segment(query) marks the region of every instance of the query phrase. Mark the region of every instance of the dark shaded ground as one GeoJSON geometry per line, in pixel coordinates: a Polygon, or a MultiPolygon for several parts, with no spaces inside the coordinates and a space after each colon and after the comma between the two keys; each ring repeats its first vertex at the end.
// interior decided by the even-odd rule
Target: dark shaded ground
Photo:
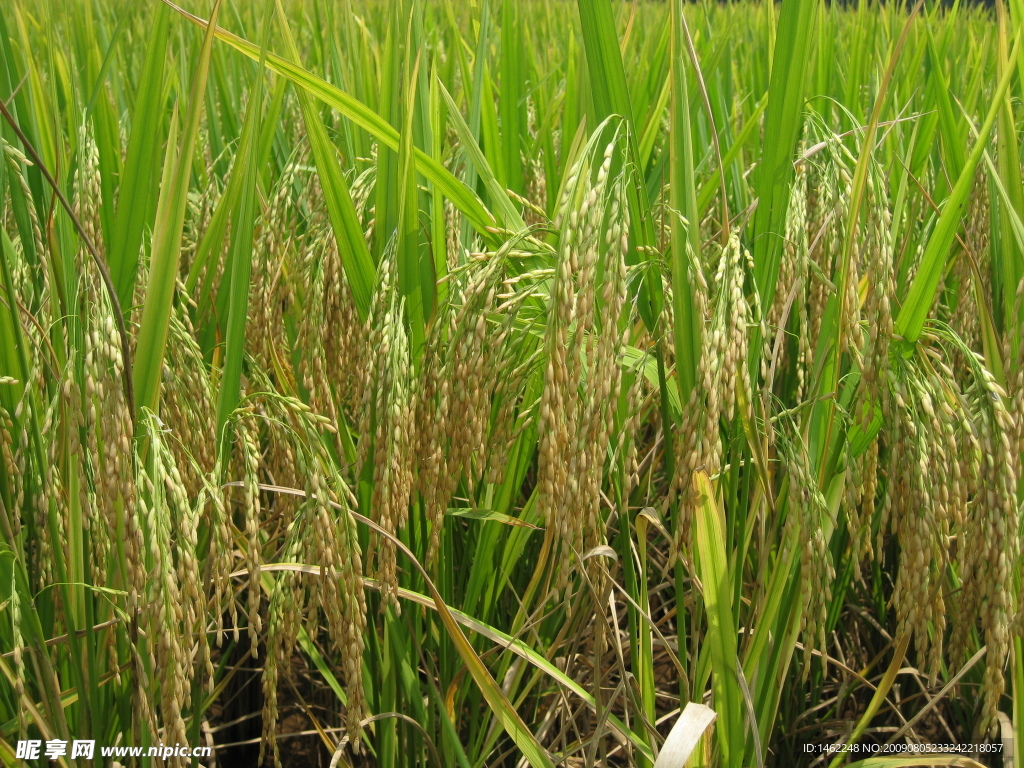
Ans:
{"type": "MultiPolygon", "coordinates": [[[[209,718],[217,750],[217,768],[246,768],[259,766],[260,739],[262,735],[262,719],[263,697],[261,681],[263,658],[263,647],[258,660],[249,659],[248,633],[241,631],[238,645],[226,650],[226,656],[220,660],[226,669],[236,668],[209,718]]],[[[324,745],[311,718],[305,712],[307,706],[316,713],[322,727],[333,728],[333,694],[310,672],[302,655],[297,653],[293,656],[290,673],[282,674],[278,700],[279,721],[277,725],[279,751],[283,768],[326,768],[330,763],[332,755],[324,745]],[[295,682],[295,688],[286,680],[288,676],[295,682]]],[[[268,767],[274,766],[269,754],[262,765],[268,767]]]]}

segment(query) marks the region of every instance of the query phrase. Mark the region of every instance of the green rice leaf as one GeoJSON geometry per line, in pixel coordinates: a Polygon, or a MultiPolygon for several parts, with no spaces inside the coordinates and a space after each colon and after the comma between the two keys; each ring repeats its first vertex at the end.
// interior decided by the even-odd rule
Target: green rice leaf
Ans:
{"type": "Polygon", "coordinates": [[[682,23],[682,0],[671,0],[671,47],[670,178],[670,205],[674,212],[671,218],[673,306],[675,316],[674,337],[681,398],[687,401],[696,382],[696,372],[702,346],[703,322],[695,305],[690,279],[691,264],[698,263],[702,245],[699,228],[700,217],[697,203],[692,140],[682,23]]]}
{"type": "Polygon", "coordinates": [[[755,280],[762,307],[770,306],[774,297],[782,249],[785,220],[789,203],[791,181],[794,174],[794,157],[803,122],[803,112],[810,37],[819,3],[814,0],[783,0],[777,30],[765,118],[762,154],[755,171],[754,187],[758,201],[752,225],[752,236],[755,280]]]}
{"type": "Polygon", "coordinates": [[[697,566],[709,623],[708,639],[711,649],[711,664],[713,675],[714,707],[719,716],[718,739],[723,765],[739,767],[743,764],[744,737],[739,683],[737,673],[738,654],[737,631],[731,600],[732,590],[728,573],[729,566],[725,542],[725,520],[714,499],[714,490],[705,472],[695,472],[692,477],[698,498],[695,518],[697,541],[697,566]]]}
{"type": "MultiPolygon", "coordinates": [[[[258,175],[256,160],[257,141],[261,130],[264,73],[261,65],[254,78],[233,172],[239,176],[240,198],[234,213],[230,257],[230,301],[228,313],[224,363],[218,396],[216,434],[220,435],[230,415],[238,405],[245,339],[256,214],[256,202],[258,175]]],[[[269,1],[264,21],[263,55],[265,55],[272,19],[269,1]]]]}
{"type": "Polygon", "coordinates": [[[193,81],[184,121],[181,144],[166,191],[162,191],[153,238],[149,277],[138,340],[134,369],[134,385],[137,414],[146,409],[156,412],[163,367],[163,360],[177,277],[180,250],[192,161],[205,95],[216,22],[222,2],[217,0],[205,35],[193,81]]]}
{"type": "MultiPolygon", "coordinates": [[[[1000,79],[987,114],[976,139],[975,144],[945,205],[926,245],[916,274],[895,323],[896,330],[908,344],[916,342],[920,335],[936,294],[970,191],[973,187],[975,172],[984,152],[995,121],[1003,105],[1002,99],[1016,70],[1007,68],[1000,79]]],[[[1018,35],[1014,42],[1013,51],[1015,56],[1020,39],[1018,35]]]]}
{"type": "Polygon", "coordinates": [[[139,84],[125,161],[122,171],[108,254],[108,262],[120,305],[126,311],[131,306],[145,227],[152,219],[153,211],[149,205],[139,203],[149,197],[148,192],[159,180],[165,111],[162,107],[164,100],[164,72],[170,13],[162,4],[154,12],[146,58],[139,84]]]}
{"type": "MultiPolygon", "coordinates": [[[[342,172],[336,148],[329,138],[321,116],[310,96],[302,87],[296,90],[308,139],[315,161],[329,216],[355,304],[361,318],[365,319],[369,312],[376,276],[376,270],[364,237],[362,227],[353,203],[348,185],[342,172]]],[[[288,24],[288,20],[280,0],[277,0],[279,27],[291,57],[298,59],[298,50],[288,24]]],[[[263,60],[269,60],[270,55],[266,53],[263,60]]]]}
{"type": "MultiPolygon", "coordinates": [[[[390,148],[397,151],[399,146],[399,133],[370,108],[345,92],[303,69],[292,61],[273,54],[268,54],[266,66],[292,81],[301,88],[335,109],[390,148]]],[[[494,241],[489,228],[494,227],[494,220],[477,197],[438,162],[416,147],[415,157],[418,170],[441,188],[454,205],[465,215],[486,241],[494,241]]],[[[259,47],[221,28],[216,28],[217,37],[248,57],[258,61],[259,47]]],[[[194,24],[205,26],[205,21],[164,0],[168,4],[194,24]]]]}

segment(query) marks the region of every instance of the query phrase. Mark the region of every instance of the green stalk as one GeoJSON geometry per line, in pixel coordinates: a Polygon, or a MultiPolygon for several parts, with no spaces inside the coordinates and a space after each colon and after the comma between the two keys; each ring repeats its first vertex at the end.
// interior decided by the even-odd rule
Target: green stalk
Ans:
{"type": "Polygon", "coordinates": [[[222,0],[216,0],[206,32],[195,73],[184,122],[181,145],[166,194],[162,193],[155,226],[150,261],[150,273],[139,333],[134,369],[134,385],[137,415],[145,409],[157,411],[164,355],[177,275],[188,188],[192,167],[192,159],[200,122],[217,19],[222,0]]]}
{"type": "MultiPolygon", "coordinates": [[[[905,301],[895,321],[896,332],[909,344],[913,344],[919,338],[933,301],[973,183],[975,171],[985,150],[990,133],[1003,106],[1003,98],[1011,82],[1014,70],[1008,67],[1002,74],[991,104],[971,152],[944,207],[933,232],[926,245],[920,264],[905,301]]],[[[1016,56],[1020,40],[1019,32],[1015,37],[1011,57],[1016,56]]]]}
{"type": "Polygon", "coordinates": [[[673,211],[671,218],[673,305],[675,318],[674,337],[681,400],[687,401],[696,383],[696,373],[702,347],[703,321],[695,304],[690,279],[690,268],[699,267],[701,250],[700,217],[696,195],[687,77],[684,59],[682,0],[671,0],[671,76],[670,159],[670,205],[673,211]]]}
{"type": "MultiPolygon", "coordinates": [[[[754,187],[758,201],[752,224],[754,279],[762,307],[770,306],[774,298],[783,242],[782,238],[790,196],[790,186],[794,174],[793,159],[802,128],[807,68],[807,52],[819,2],[815,0],[783,0],[773,54],[765,117],[763,150],[755,172],[754,187]]],[[[760,353],[760,343],[750,345],[755,358],[760,353]]]]}
{"type": "Polygon", "coordinates": [[[261,130],[264,83],[263,65],[272,25],[272,4],[268,1],[264,21],[264,29],[260,64],[251,89],[233,174],[241,176],[241,196],[233,216],[230,263],[230,303],[228,311],[224,363],[218,396],[216,434],[220,437],[229,417],[238,405],[244,349],[256,214],[256,197],[258,182],[258,168],[256,164],[256,142],[261,130]]]}

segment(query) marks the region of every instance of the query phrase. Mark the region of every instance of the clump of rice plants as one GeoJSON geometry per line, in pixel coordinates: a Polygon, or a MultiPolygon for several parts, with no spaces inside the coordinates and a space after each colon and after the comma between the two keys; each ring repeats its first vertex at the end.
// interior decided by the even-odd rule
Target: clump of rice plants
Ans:
{"type": "MultiPolygon", "coordinates": [[[[64,765],[191,765],[724,766],[885,764],[879,756],[972,744],[982,765],[1024,727],[1024,605],[1021,600],[1024,424],[1024,172],[1020,161],[1024,5],[759,3],[452,0],[274,0],[71,4],[11,0],[0,8],[0,753],[5,766],[52,758],[64,765]]],[[[960,754],[929,763],[976,765],[960,754]]]]}

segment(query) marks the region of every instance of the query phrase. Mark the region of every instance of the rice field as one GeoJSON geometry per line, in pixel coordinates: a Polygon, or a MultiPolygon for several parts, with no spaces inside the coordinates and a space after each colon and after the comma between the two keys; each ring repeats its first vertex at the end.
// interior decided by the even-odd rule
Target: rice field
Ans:
{"type": "Polygon", "coordinates": [[[969,4],[569,0],[213,0],[73,2],[5,0],[0,8],[0,763],[6,766],[367,766],[731,768],[944,765],[1021,767],[1024,720],[1024,606],[1021,602],[1024,423],[1024,0],[969,4]],[[145,753],[168,745],[210,748],[207,755],[145,753]],[[61,748],[93,740],[95,756],[61,748]]]}

